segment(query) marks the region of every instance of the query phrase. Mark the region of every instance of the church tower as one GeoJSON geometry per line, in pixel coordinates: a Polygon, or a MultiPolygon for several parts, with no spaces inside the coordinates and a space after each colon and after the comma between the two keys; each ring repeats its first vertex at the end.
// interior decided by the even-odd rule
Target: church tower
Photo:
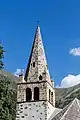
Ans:
{"type": "Polygon", "coordinates": [[[55,108],[55,97],[54,82],[52,81],[51,80],[49,72],[47,63],[45,54],[43,45],[40,31],[40,27],[38,25],[36,31],[32,48],[28,64],[25,75],[25,78],[22,72],[19,77],[19,82],[17,84],[17,108],[16,106],[17,111],[16,116],[16,120],[48,120],[52,113],[55,108]]]}

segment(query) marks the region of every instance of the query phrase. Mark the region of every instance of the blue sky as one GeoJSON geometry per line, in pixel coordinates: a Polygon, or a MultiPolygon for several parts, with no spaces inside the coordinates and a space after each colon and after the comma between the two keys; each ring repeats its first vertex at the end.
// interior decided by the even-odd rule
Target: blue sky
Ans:
{"type": "Polygon", "coordinates": [[[80,0],[39,0],[41,1],[35,0],[1,0],[0,3],[0,38],[4,47],[4,48],[7,52],[6,51],[4,60],[5,66],[5,70],[9,71],[10,72],[15,72],[17,68],[26,69],[27,63],[29,58],[30,52],[31,49],[38,20],[40,21],[40,24],[43,41],[45,48],[49,66],[50,73],[53,78],[55,82],[55,85],[60,84],[61,81],[64,77],[70,75],[68,74],[76,75],[80,74],[80,56],[75,56],[72,54],[70,54],[70,49],[76,48],[80,47],[80,0]]]}

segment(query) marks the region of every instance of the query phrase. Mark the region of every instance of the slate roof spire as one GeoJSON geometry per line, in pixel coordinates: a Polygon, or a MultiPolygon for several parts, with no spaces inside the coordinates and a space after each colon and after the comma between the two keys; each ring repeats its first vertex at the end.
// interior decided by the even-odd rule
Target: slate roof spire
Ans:
{"type": "Polygon", "coordinates": [[[28,64],[25,76],[25,78],[27,82],[31,81],[31,82],[43,80],[44,81],[45,80],[51,83],[50,77],[48,69],[48,67],[45,55],[44,48],[43,44],[40,30],[40,26],[38,24],[36,31],[34,39],[32,48],[28,64]]]}

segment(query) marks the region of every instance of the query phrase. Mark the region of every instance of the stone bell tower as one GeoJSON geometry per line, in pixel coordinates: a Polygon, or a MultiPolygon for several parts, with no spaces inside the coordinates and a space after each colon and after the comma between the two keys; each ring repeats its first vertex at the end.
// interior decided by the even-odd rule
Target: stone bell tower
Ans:
{"type": "Polygon", "coordinates": [[[43,45],[40,31],[40,27],[38,26],[36,31],[32,48],[28,64],[25,75],[25,79],[23,74],[20,75],[20,79],[17,85],[17,108],[16,106],[17,111],[16,116],[16,120],[48,120],[52,113],[55,106],[55,97],[54,82],[52,81],[51,80],[49,73],[48,67],[46,59],[43,45]]]}

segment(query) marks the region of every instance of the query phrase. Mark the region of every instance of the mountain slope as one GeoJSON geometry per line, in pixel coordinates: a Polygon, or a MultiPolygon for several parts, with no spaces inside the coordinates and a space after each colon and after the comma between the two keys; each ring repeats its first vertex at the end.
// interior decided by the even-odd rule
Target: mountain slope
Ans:
{"type": "Polygon", "coordinates": [[[19,77],[17,77],[11,73],[4,70],[0,70],[0,74],[10,78],[14,81],[17,82],[18,78],[19,77]]]}
{"type": "Polygon", "coordinates": [[[0,75],[2,75],[6,77],[9,77],[7,78],[11,80],[11,85],[13,89],[16,89],[16,84],[19,79],[19,78],[12,74],[12,73],[2,70],[0,70],[0,75]]]}
{"type": "Polygon", "coordinates": [[[56,106],[62,108],[69,104],[74,98],[76,98],[80,99],[80,84],[74,86],[73,87],[67,88],[57,88],[55,89],[56,99],[56,106]]]}

